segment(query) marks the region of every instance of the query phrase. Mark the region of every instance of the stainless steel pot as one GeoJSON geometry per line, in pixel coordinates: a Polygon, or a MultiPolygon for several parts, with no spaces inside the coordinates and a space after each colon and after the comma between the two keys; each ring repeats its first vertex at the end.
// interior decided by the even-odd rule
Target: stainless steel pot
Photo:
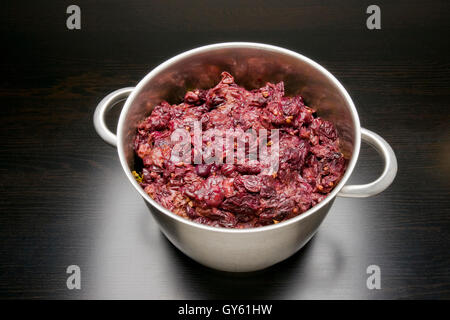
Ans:
{"type": "Polygon", "coordinates": [[[124,171],[130,182],[142,197],[165,236],[180,250],[193,259],[206,266],[223,271],[244,272],[253,271],[269,267],[289,257],[305,245],[313,236],[330,209],[336,196],[347,197],[367,197],[372,196],[386,189],[394,180],[397,170],[397,162],[394,152],[387,142],[377,134],[361,127],[356,109],[348,93],[336,78],[317,63],[295,52],[274,46],[256,43],[233,42],[210,45],[188,51],[171,58],[154,69],[142,79],[136,87],[124,88],[113,92],[104,98],[97,107],[94,116],[94,123],[97,133],[108,143],[117,147],[120,160],[124,171]],[[339,132],[343,152],[350,160],[344,177],[327,198],[306,212],[292,219],[270,226],[240,230],[210,227],[186,220],[164,208],[145,193],[135,180],[131,172],[134,167],[133,139],[135,135],[137,123],[150,113],[153,107],[162,100],[173,102],[179,101],[188,88],[210,88],[219,81],[220,73],[225,70],[234,75],[237,83],[249,89],[264,85],[266,81],[275,82],[283,80],[288,95],[301,94],[312,108],[317,109],[320,116],[334,122],[339,132]],[[368,184],[360,185],[345,185],[353,171],[359,154],[361,139],[374,147],[381,155],[385,163],[384,170],[378,179],[368,184]],[[104,120],[105,113],[119,101],[127,98],[119,119],[117,136],[108,129],[104,120]]]}

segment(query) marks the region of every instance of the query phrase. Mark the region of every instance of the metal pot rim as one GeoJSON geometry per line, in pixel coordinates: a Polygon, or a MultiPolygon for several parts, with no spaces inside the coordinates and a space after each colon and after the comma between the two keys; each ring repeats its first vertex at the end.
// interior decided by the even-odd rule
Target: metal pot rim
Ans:
{"type": "Polygon", "coordinates": [[[252,233],[268,231],[285,228],[299,222],[318,211],[334,199],[345,184],[354,170],[359,154],[361,142],[361,129],[358,114],[353,102],[350,96],[342,84],[328,71],[323,67],[314,61],[296,52],[276,46],[258,43],[246,42],[226,42],[204,46],[186,51],[171,58],[162,63],[146,75],[137,85],[128,97],[121,112],[117,128],[117,145],[119,158],[123,169],[129,180],[142,197],[155,208],[173,219],[177,220],[181,223],[207,231],[227,233],[252,233]],[[158,75],[162,70],[175,63],[190,56],[206,52],[225,48],[253,48],[280,53],[291,56],[309,65],[318,70],[334,83],[347,102],[351,112],[352,119],[354,123],[354,149],[345,173],[338,185],[322,201],[303,213],[295,217],[273,225],[244,229],[237,229],[213,227],[194,222],[177,215],[159,204],[149,196],[137,182],[129,169],[125,156],[123,145],[123,128],[127,113],[137,95],[147,82],[158,75]]]}

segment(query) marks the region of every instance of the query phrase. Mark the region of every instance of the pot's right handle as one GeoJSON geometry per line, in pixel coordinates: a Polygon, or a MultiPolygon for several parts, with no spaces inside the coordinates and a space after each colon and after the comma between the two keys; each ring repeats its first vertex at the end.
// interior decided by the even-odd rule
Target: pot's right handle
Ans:
{"type": "Polygon", "coordinates": [[[347,185],[342,188],[338,194],[338,196],[345,197],[353,197],[360,198],[373,196],[385,190],[393,181],[396,175],[398,167],[397,166],[397,160],[394,152],[390,145],[379,135],[367,129],[361,128],[361,137],[364,142],[366,142],[376,149],[383,158],[385,164],[384,169],[380,177],[376,180],[370,183],[361,185],[347,185]]]}
{"type": "Polygon", "coordinates": [[[117,146],[117,139],[116,135],[109,130],[105,122],[105,116],[108,111],[118,102],[123,99],[127,98],[134,89],[133,87],[128,87],[114,91],[106,96],[97,106],[93,118],[95,130],[104,141],[113,146],[117,146]]]}

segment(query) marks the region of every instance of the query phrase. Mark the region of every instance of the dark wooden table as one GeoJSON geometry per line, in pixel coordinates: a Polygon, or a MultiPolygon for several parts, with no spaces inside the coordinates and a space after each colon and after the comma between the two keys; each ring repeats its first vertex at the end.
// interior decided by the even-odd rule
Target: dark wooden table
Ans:
{"type": "MultiPolygon", "coordinates": [[[[368,1],[259,1],[252,4],[241,1],[78,1],[10,1],[1,4],[2,61],[1,91],[0,226],[0,298],[142,298],[165,299],[233,298],[296,299],[347,299],[450,298],[450,221],[449,198],[450,176],[450,132],[449,9],[445,1],[375,1],[381,8],[382,30],[367,30],[366,23],[368,1]],[[318,233],[306,247],[286,261],[267,270],[250,274],[230,274],[213,271],[190,260],[173,247],[159,231],[143,202],[128,182],[120,167],[116,151],[104,143],[93,130],[92,117],[95,106],[106,94],[118,88],[135,85],[150,70],[173,55],[197,46],[224,41],[255,41],[287,47],[312,58],[330,70],[346,86],[358,109],[362,125],[382,135],[396,151],[399,163],[399,174],[392,186],[380,195],[365,199],[338,198],[318,233]],[[81,7],[82,30],[70,31],[66,29],[66,7],[74,3],[81,7]],[[70,265],[81,266],[82,290],[68,290],[66,268],[70,265]],[[366,267],[375,264],[381,268],[381,290],[367,290],[366,267]]],[[[382,163],[375,151],[364,145],[352,182],[369,182],[381,173],[382,163]]],[[[110,118],[111,125],[117,120],[117,113],[110,118]]]]}

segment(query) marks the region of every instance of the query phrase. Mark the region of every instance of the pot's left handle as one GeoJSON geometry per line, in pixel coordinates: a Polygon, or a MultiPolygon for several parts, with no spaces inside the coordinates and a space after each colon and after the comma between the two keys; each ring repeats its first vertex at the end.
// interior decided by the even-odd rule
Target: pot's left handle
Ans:
{"type": "Polygon", "coordinates": [[[96,131],[103,140],[109,144],[113,146],[117,146],[117,138],[115,134],[109,130],[105,122],[105,114],[118,102],[127,98],[134,89],[133,87],[129,87],[125,88],[119,89],[107,95],[97,106],[93,116],[94,126],[96,131]]]}

